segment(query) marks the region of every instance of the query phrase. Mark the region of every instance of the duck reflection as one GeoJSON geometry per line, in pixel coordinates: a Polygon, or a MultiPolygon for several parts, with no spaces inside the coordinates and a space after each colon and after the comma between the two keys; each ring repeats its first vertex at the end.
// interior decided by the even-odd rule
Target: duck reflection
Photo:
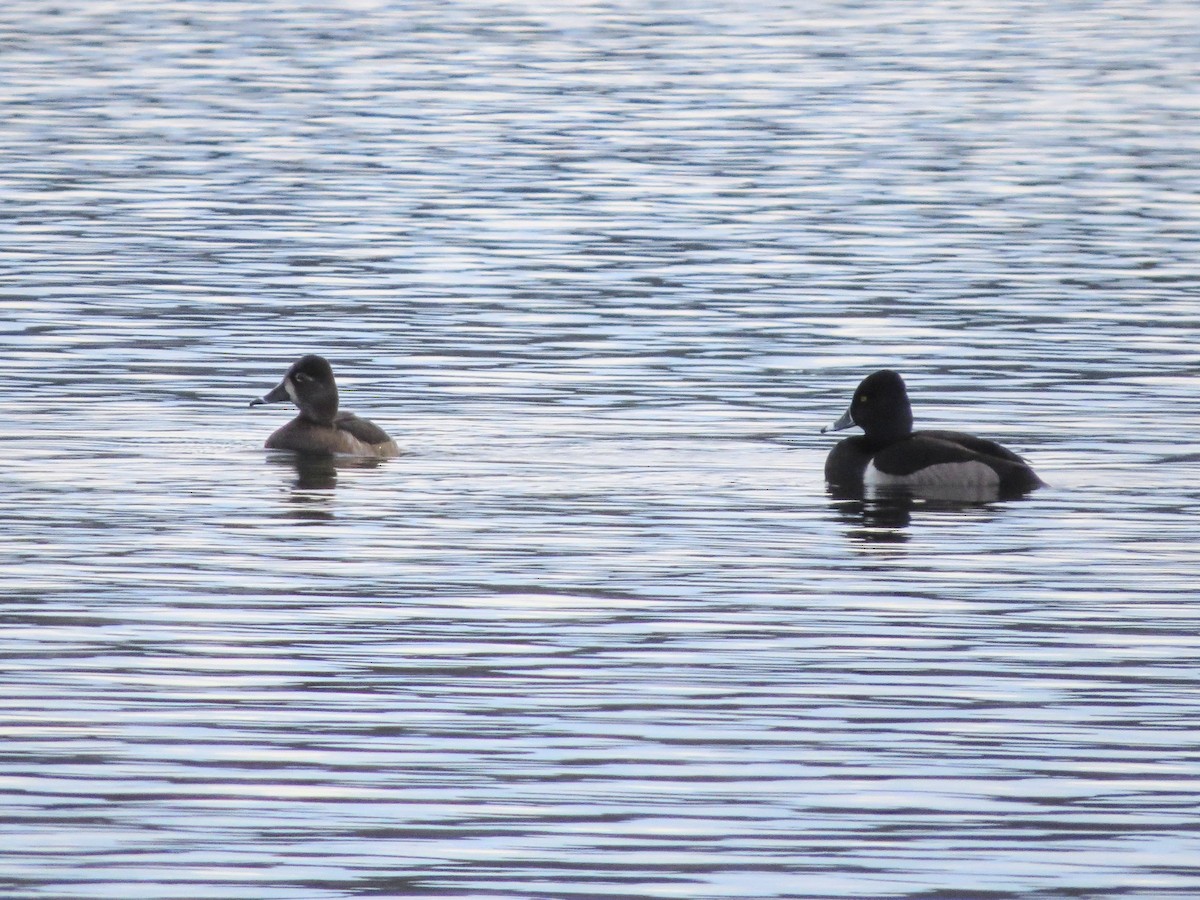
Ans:
{"type": "Polygon", "coordinates": [[[377,458],[277,452],[268,454],[267,459],[270,464],[289,469],[294,473],[291,501],[305,506],[305,511],[300,515],[305,518],[332,518],[332,511],[325,507],[337,485],[340,470],[351,469],[377,468],[387,461],[377,458]]]}
{"type": "Polygon", "coordinates": [[[994,517],[996,510],[995,503],[1024,497],[1025,492],[1001,492],[994,490],[965,490],[960,486],[952,490],[908,489],[896,488],[850,491],[829,485],[827,491],[832,501],[831,506],[846,524],[853,526],[846,534],[854,540],[869,543],[903,543],[910,539],[906,530],[915,514],[946,515],[960,515],[976,519],[994,517]]]}
{"type": "Polygon", "coordinates": [[[847,525],[853,526],[847,532],[847,537],[865,543],[905,543],[910,539],[906,529],[911,521],[911,514],[918,502],[911,496],[900,495],[879,497],[866,497],[860,492],[856,495],[831,487],[828,492],[833,502],[832,507],[847,525]]]}

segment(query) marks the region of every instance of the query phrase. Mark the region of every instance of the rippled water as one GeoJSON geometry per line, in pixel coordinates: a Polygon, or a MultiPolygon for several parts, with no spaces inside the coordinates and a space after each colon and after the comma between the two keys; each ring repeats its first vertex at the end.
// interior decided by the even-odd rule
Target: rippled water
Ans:
{"type": "Polygon", "coordinates": [[[1200,190],[1200,55],[1191,3],[725,4],[93,3],[12,2],[0,10],[0,206],[2,614],[0,888],[6,897],[1016,898],[1200,896],[1200,562],[1197,558],[1200,190]],[[978,430],[1027,455],[1051,486],[1023,500],[975,506],[864,503],[830,498],[821,480],[831,423],[864,373],[885,365],[906,373],[920,425],[978,430]],[[304,351],[332,359],[346,405],[387,427],[407,453],[378,465],[298,461],[260,449],[287,411],[247,407],[304,351]]]}

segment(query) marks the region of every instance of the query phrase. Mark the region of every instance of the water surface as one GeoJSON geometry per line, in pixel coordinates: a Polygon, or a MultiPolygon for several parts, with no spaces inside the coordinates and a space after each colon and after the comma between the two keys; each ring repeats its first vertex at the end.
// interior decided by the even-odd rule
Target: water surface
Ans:
{"type": "Polygon", "coordinates": [[[1194,533],[1200,451],[1197,267],[1200,64],[1191,4],[770,4],[751,13],[720,4],[129,3],[26,3],[0,10],[0,209],[2,610],[0,885],[8,898],[343,898],[368,896],[706,898],[1196,897],[1200,892],[1200,613],[1194,533]],[[982,505],[865,503],[831,498],[821,480],[831,423],[864,373],[886,365],[906,374],[920,426],[969,428],[1026,453],[1050,486],[1023,500],[982,505]],[[381,423],[407,451],[379,465],[303,462],[260,449],[287,411],[246,407],[306,351],[332,359],[346,406],[381,423]]]}

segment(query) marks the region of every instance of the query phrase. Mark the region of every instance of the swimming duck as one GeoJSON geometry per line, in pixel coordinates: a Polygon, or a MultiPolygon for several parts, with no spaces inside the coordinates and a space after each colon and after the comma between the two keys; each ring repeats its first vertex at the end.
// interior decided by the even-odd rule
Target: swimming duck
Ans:
{"type": "Polygon", "coordinates": [[[332,369],[328,361],[319,355],[305,355],[291,366],[278,386],[261,398],[250,401],[250,406],[290,401],[298,407],[299,415],[273,433],[265,442],[265,448],[311,454],[343,454],[372,457],[392,457],[400,454],[397,445],[383,430],[369,420],[360,418],[349,412],[338,412],[338,393],[332,369]]]}
{"type": "Polygon", "coordinates": [[[989,492],[1002,496],[1018,495],[1044,484],[1024,459],[994,441],[955,431],[930,430],[912,431],[912,411],[903,378],[892,370],[880,370],[861,381],[845,414],[822,432],[840,430],[857,424],[865,434],[846,438],[835,446],[826,459],[825,478],[831,485],[848,490],[887,487],[944,491],[989,492]]]}

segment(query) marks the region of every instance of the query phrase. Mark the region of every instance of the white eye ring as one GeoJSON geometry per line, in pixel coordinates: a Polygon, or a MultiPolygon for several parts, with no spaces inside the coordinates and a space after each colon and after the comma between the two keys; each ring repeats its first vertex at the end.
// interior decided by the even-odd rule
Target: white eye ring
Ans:
{"type": "Polygon", "coordinates": [[[293,377],[296,382],[303,383],[310,381],[311,377],[305,373],[301,372],[297,372],[293,377]]]}

